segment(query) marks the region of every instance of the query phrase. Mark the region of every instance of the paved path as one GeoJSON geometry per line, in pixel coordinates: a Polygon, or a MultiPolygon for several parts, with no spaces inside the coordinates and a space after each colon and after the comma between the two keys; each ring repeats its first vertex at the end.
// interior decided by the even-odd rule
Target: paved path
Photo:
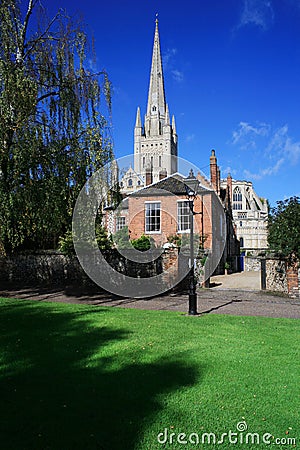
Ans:
{"type": "Polygon", "coordinates": [[[261,275],[260,271],[251,271],[247,272],[244,272],[231,274],[227,275],[223,275],[211,277],[211,283],[214,289],[232,289],[251,290],[249,291],[256,290],[260,290],[261,284],[261,278],[260,280],[261,275]]]}
{"type": "MultiPolygon", "coordinates": [[[[220,286],[216,286],[216,288],[208,289],[201,289],[198,293],[198,312],[202,313],[243,315],[273,317],[300,318],[300,299],[292,299],[253,290],[230,289],[226,288],[222,290],[220,286]]],[[[188,306],[188,295],[166,295],[150,299],[139,299],[121,298],[103,293],[89,292],[80,291],[80,288],[69,287],[64,289],[52,288],[47,289],[38,287],[40,288],[6,289],[0,290],[0,296],[41,301],[50,301],[87,304],[99,306],[105,306],[133,308],[152,310],[169,310],[187,312],[188,306]]]]}

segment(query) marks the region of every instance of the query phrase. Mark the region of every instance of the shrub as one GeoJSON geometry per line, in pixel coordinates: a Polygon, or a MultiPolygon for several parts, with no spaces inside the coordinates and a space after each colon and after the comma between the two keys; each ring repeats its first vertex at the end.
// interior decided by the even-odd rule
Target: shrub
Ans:
{"type": "Polygon", "coordinates": [[[134,240],[131,240],[131,243],[133,247],[137,250],[142,251],[146,251],[150,249],[150,248],[154,246],[154,240],[148,236],[143,235],[139,238],[134,240]]]}
{"type": "Polygon", "coordinates": [[[65,234],[65,235],[60,237],[58,243],[58,250],[64,254],[67,255],[71,255],[75,253],[75,251],[73,241],[73,234],[71,230],[68,230],[65,234]]]}
{"type": "Polygon", "coordinates": [[[98,225],[96,228],[95,232],[96,238],[97,243],[100,250],[108,250],[112,248],[112,241],[110,237],[108,237],[107,231],[103,226],[98,225]]]}
{"type": "Polygon", "coordinates": [[[122,249],[132,248],[131,242],[129,238],[129,236],[128,227],[126,226],[124,227],[118,231],[112,236],[112,240],[114,244],[115,244],[117,248],[122,249]]]}
{"type": "MultiPolygon", "coordinates": [[[[62,252],[63,254],[67,255],[71,255],[75,254],[74,244],[73,241],[74,235],[72,231],[68,230],[65,235],[59,238],[58,246],[58,250],[62,252]]],[[[112,240],[108,237],[107,232],[102,226],[96,226],[95,234],[96,236],[96,241],[100,250],[109,250],[112,246],[112,240]]]]}

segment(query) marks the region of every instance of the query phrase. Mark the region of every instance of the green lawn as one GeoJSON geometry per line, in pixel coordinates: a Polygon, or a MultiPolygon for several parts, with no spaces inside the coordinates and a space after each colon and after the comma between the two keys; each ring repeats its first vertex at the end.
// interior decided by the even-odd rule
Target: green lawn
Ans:
{"type": "Polygon", "coordinates": [[[290,449],[293,445],[285,444],[275,445],[275,439],[296,438],[299,447],[299,360],[299,320],[217,315],[190,317],[181,313],[94,307],[68,304],[32,302],[0,299],[0,448],[4,450],[73,450],[77,449],[124,450],[231,448],[244,450],[262,448],[290,449]],[[229,443],[229,436],[224,436],[222,444],[207,443],[201,444],[203,433],[215,433],[217,441],[230,430],[237,433],[242,443],[229,443]],[[246,433],[258,433],[260,441],[265,433],[270,433],[274,438],[267,437],[273,444],[245,444],[246,433]],[[243,423],[237,428],[239,422],[247,422],[248,431],[242,432],[243,423]],[[191,442],[179,444],[177,439],[191,442]]]}

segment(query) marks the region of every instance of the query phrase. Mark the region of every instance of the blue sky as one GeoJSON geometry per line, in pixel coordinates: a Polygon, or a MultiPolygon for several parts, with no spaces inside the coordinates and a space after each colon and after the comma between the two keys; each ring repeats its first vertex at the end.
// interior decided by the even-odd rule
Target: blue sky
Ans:
{"type": "Polygon", "coordinates": [[[66,8],[70,14],[81,13],[90,33],[94,34],[96,42],[97,69],[106,68],[113,85],[113,135],[116,158],[133,153],[133,131],[137,105],[145,114],[155,22],[155,14],[159,13],[159,26],[164,68],[166,95],[171,114],[175,114],[179,141],[179,156],[191,161],[208,175],[210,150],[215,148],[223,178],[230,171],[234,179],[246,179],[252,181],[258,194],[269,199],[272,205],[278,200],[300,193],[300,0],[185,0],[101,1],[87,0],[80,2],[65,0],[51,0],[51,13],[60,7],[66,8]]]}

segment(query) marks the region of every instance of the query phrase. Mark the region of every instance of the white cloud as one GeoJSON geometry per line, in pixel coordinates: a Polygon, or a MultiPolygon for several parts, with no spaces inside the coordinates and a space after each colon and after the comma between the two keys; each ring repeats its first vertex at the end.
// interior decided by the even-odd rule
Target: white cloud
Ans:
{"type": "Polygon", "coordinates": [[[177,53],[177,49],[175,48],[168,48],[164,54],[163,53],[163,57],[162,55],[164,69],[167,70],[169,65],[172,65],[174,58],[177,53]]]}
{"type": "Polygon", "coordinates": [[[284,126],[278,129],[274,134],[265,151],[270,155],[274,153],[281,154],[289,160],[291,164],[295,165],[299,161],[300,155],[300,141],[294,142],[288,134],[288,125],[284,125],[284,126]]]}
{"type": "Polygon", "coordinates": [[[264,30],[268,29],[274,20],[274,13],[272,4],[271,0],[244,0],[243,5],[242,13],[240,19],[237,29],[245,26],[251,24],[259,27],[264,30]]]}
{"type": "Polygon", "coordinates": [[[172,76],[175,81],[180,83],[181,82],[183,81],[184,77],[184,76],[183,72],[180,71],[176,69],[171,71],[172,76]]]}
{"type": "Polygon", "coordinates": [[[247,170],[244,170],[244,175],[248,178],[256,180],[259,180],[265,177],[265,176],[276,175],[284,162],[284,158],[280,158],[274,165],[260,170],[259,171],[258,173],[253,173],[247,170]]]}
{"type": "Polygon", "coordinates": [[[257,171],[253,172],[250,170],[244,170],[245,176],[251,179],[259,180],[268,176],[276,175],[284,164],[296,165],[300,159],[300,141],[295,141],[289,134],[289,129],[287,124],[273,130],[270,124],[264,123],[253,125],[247,122],[240,122],[236,130],[232,131],[232,138],[230,142],[233,145],[238,146],[240,150],[247,151],[247,160],[250,166],[252,161],[257,168],[259,161],[260,167],[257,171]],[[256,157],[251,158],[250,150],[256,157]],[[256,149],[254,154],[253,149],[256,149]]]}
{"type": "Polygon", "coordinates": [[[179,83],[183,81],[184,77],[184,76],[183,72],[179,70],[176,66],[177,64],[175,58],[177,54],[177,49],[175,48],[168,48],[164,54],[163,55],[163,65],[165,72],[167,72],[171,73],[172,77],[175,81],[179,83]]]}
{"type": "Polygon", "coordinates": [[[220,168],[221,172],[225,175],[223,176],[227,176],[227,174],[235,175],[237,174],[237,170],[232,168],[231,166],[228,166],[224,168],[221,165],[220,168]]]}
{"type": "Polygon", "coordinates": [[[253,137],[254,136],[267,136],[270,130],[270,126],[265,123],[261,123],[256,126],[251,125],[246,122],[240,122],[238,129],[233,131],[232,136],[232,144],[236,145],[235,144],[247,141],[246,147],[256,147],[256,143],[253,139],[249,139],[249,135],[253,137]]]}
{"type": "Polygon", "coordinates": [[[186,142],[190,142],[194,140],[195,138],[195,134],[192,133],[192,134],[187,135],[185,139],[186,142]]]}

